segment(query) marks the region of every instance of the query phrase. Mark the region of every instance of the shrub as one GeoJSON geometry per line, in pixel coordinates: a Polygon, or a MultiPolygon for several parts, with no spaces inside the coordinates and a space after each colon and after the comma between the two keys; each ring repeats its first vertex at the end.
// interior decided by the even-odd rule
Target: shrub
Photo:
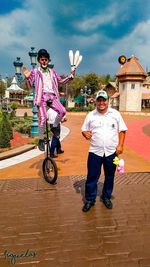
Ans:
{"type": "Polygon", "coordinates": [[[27,134],[30,135],[31,129],[32,119],[28,117],[24,118],[26,119],[22,118],[14,118],[12,119],[12,123],[14,130],[14,131],[19,132],[23,134],[27,134]]]}
{"type": "Polygon", "coordinates": [[[18,104],[15,102],[14,102],[10,105],[11,109],[16,110],[18,108],[18,104]]]}
{"type": "Polygon", "coordinates": [[[24,118],[25,120],[28,116],[27,112],[25,112],[24,114],[24,118]]]}
{"type": "Polygon", "coordinates": [[[18,108],[18,104],[15,102],[13,102],[10,107],[11,107],[12,111],[11,112],[11,117],[17,116],[16,115],[16,109],[18,108]]]}

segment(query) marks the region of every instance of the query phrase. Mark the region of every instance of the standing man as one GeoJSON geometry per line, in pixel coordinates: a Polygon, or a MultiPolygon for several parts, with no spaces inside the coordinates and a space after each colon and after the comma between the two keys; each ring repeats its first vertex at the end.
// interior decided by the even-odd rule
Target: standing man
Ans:
{"type": "Polygon", "coordinates": [[[125,135],[127,128],[120,113],[116,110],[108,107],[109,103],[109,97],[106,91],[99,91],[96,96],[96,109],[88,113],[83,124],[82,129],[82,134],[86,139],[90,141],[90,145],[87,166],[88,169],[87,178],[85,185],[85,202],[82,211],[87,212],[94,205],[96,201],[97,191],[97,183],[101,173],[101,168],[103,164],[105,178],[102,192],[101,199],[104,204],[108,209],[112,209],[111,195],[112,195],[114,184],[114,178],[116,169],[116,165],[112,163],[115,156],[121,154],[123,150],[125,135]]]}
{"type": "MultiPolygon", "coordinates": [[[[55,133],[57,133],[57,135],[55,134],[52,135],[52,137],[50,149],[50,157],[52,158],[56,158],[57,156],[57,154],[61,154],[64,153],[64,150],[62,150],[61,145],[60,139],[61,127],[61,123],[59,123],[55,130],[55,133]]],[[[51,126],[49,127],[53,127],[54,122],[57,115],[56,111],[55,111],[51,108],[49,108],[47,112],[47,116],[48,124],[51,126]]],[[[62,122],[66,121],[66,118],[63,118],[62,122]]]]}
{"type": "Polygon", "coordinates": [[[71,74],[67,77],[65,78],[61,78],[55,70],[49,68],[48,65],[50,61],[50,56],[46,49],[40,49],[38,52],[37,59],[39,63],[39,67],[30,71],[29,71],[24,65],[23,70],[24,75],[31,86],[35,83],[35,97],[34,102],[38,109],[39,129],[39,142],[38,146],[41,151],[45,151],[44,136],[44,130],[46,123],[46,103],[48,100],[51,101],[51,108],[57,112],[57,115],[53,126],[55,127],[50,130],[55,134],[55,130],[56,128],[62,119],[65,115],[66,112],[64,106],[60,103],[59,98],[58,84],[65,84],[72,80],[74,76],[72,75],[76,72],[71,70],[71,74]]]}

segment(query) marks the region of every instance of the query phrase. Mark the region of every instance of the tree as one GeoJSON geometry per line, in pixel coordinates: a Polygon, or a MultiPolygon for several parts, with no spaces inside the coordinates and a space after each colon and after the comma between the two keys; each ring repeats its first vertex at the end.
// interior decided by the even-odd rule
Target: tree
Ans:
{"type": "Polygon", "coordinates": [[[8,118],[8,114],[5,112],[2,113],[2,118],[0,122],[0,148],[5,148],[10,147],[10,141],[12,138],[12,129],[8,118]]]}
{"type": "Polygon", "coordinates": [[[85,81],[85,85],[87,85],[91,90],[91,94],[94,94],[95,92],[95,91],[99,90],[99,79],[98,75],[94,73],[91,73],[84,76],[85,81]]]}
{"type": "Polygon", "coordinates": [[[5,95],[5,84],[1,79],[0,81],[0,95],[1,97],[5,95]]]}
{"type": "Polygon", "coordinates": [[[79,93],[80,95],[80,91],[81,89],[84,85],[84,81],[82,77],[76,76],[75,77],[70,83],[66,84],[65,89],[64,91],[67,96],[67,98],[72,97],[74,97],[78,95],[79,93]]]}

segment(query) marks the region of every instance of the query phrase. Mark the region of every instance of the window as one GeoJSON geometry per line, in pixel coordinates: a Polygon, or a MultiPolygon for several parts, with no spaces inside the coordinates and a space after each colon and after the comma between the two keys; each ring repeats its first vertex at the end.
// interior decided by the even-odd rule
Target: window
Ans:
{"type": "Polygon", "coordinates": [[[131,89],[135,89],[135,84],[131,84],[131,89]]]}
{"type": "Polygon", "coordinates": [[[125,88],[125,84],[122,84],[122,90],[126,89],[125,88]]]}

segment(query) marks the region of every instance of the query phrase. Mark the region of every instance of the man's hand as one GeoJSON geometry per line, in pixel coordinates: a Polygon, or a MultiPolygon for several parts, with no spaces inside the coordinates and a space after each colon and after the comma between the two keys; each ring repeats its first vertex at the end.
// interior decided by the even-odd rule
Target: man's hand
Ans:
{"type": "Polygon", "coordinates": [[[61,121],[61,123],[63,123],[67,121],[67,118],[64,116],[61,121]]]}
{"type": "Polygon", "coordinates": [[[23,69],[23,73],[26,78],[29,78],[30,74],[30,73],[26,67],[27,66],[23,66],[22,71],[23,69]]]}
{"type": "Polygon", "coordinates": [[[92,132],[90,131],[83,131],[82,134],[88,141],[92,136],[92,132]]]}
{"type": "Polygon", "coordinates": [[[119,143],[116,149],[117,156],[118,155],[123,153],[123,149],[125,137],[126,131],[122,131],[120,132],[119,133],[119,143]]]}
{"type": "Polygon", "coordinates": [[[116,149],[116,154],[118,155],[123,153],[123,146],[122,145],[118,145],[116,149]]]}

